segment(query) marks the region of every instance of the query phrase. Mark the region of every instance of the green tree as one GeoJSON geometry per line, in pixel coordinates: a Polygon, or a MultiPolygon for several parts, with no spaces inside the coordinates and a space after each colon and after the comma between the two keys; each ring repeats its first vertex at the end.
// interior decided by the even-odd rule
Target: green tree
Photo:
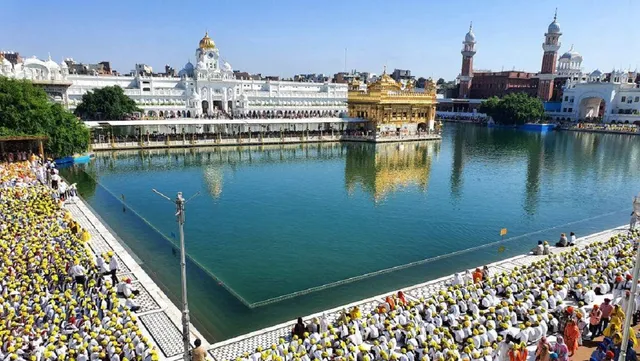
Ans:
{"type": "Polygon", "coordinates": [[[445,83],[445,79],[443,78],[439,78],[436,83],[436,85],[441,85],[445,83]]]}
{"type": "Polygon", "coordinates": [[[488,115],[498,124],[509,125],[521,125],[527,122],[533,122],[544,118],[544,108],[541,100],[523,93],[514,93],[505,96],[500,99],[496,97],[489,98],[481,103],[479,111],[488,115]]]}
{"type": "Polygon", "coordinates": [[[0,77],[0,136],[23,135],[44,135],[50,138],[45,144],[45,152],[54,156],[65,156],[86,151],[89,144],[89,130],[80,120],[57,104],[51,103],[43,89],[34,85],[30,82],[25,80],[16,80],[0,77]]]}
{"type": "Polygon", "coordinates": [[[117,86],[109,86],[88,92],[82,96],[82,102],[75,110],[76,115],[86,120],[92,120],[96,119],[105,120],[114,120],[123,119],[126,115],[141,111],[133,100],[126,95],[121,87],[117,86]]]}

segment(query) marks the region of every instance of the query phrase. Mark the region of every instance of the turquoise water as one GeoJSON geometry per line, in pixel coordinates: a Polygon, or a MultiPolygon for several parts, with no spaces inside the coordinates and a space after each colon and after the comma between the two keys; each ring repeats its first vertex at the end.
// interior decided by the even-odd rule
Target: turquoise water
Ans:
{"type": "Polygon", "coordinates": [[[584,235],[628,222],[632,198],[639,190],[639,169],[640,139],[634,136],[567,132],[536,133],[447,124],[441,142],[372,145],[358,143],[208,148],[100,153],[89,165],[63,170],[63,175],[78,184],[82,196],[136,254],[150,274],[175,301],[179,299],[179,273],[174,206],[151,191],[152,187],[173,197],[178,190],[188,196],[201,193],[187,204],[186,240],[189,263],[189,301],[195,324],[211,339],[220,340],[297,317],[525,252],[541,239],[556,240],[562,231],[584,235]],[[498,244],[500,228],[509,228],[504,243],[498,244]]]}

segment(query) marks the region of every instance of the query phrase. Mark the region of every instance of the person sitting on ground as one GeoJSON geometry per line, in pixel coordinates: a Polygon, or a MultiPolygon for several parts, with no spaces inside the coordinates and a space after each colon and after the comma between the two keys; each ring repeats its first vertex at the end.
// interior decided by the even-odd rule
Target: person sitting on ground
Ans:
{"type": "Polygon", "coordinates": [[[556,243],[556,247],[567,247],[569,244],[568,240],[565,233],[562,233],[560,237],[560,238],[559,242],[556,243]]]}
{"type": "Polygon", "coordinates": [[[294,336],[298,336],[298,338],[303,339],[306,331],[306,328],[303,321],[301,317],[298,317],[297,322],[294,326],[292,331],[292,335],[294,336]]]}
{"type": "Polygon", "coordinates": [[[481,283],[483,279],[483,273],[481,269],[480,268],[476,268],[474,272],[472,274],[473,282],[477,284],[477,283],[481,283]]]}
{"type": "Polygon", "coordinates": [[[532,254],[537,256],[542,255],[543,255],[544,249],[543,242],[540,240],[539,239],[537,246],[535,247],[531,250],[532,254]]]}
{"type": "Polygon", "coordinates": [[[570,241],[569,245],[572,246],[576,245],[577,239],[577,238],[574,232],[570,232],[570,237],[569,241],[570,241]]]}
{"type": "Polygon", "coordinates": [[[134,290],[131,285],[131,279],[127,278],[117,284],[117,292],[118,296],[127,297],[127,298],[131,296],[132,295],[136,296],[140,293],[139,292],[138,290],[134,290]]]}
{"type": "Polygon", "coordinates": [[[543,255],[549,255],[550,253],[550,247],[548,242],[546,241],[544,241],[543,244],[543,255]]]}

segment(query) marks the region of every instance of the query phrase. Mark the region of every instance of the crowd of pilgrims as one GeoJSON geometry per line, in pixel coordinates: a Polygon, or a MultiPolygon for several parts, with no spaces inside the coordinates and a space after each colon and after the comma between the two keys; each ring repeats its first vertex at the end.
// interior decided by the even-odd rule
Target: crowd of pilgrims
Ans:
{"type": "MultiPolygon", "coordinates": [[[[408,298],[401,292],[387,297],[385,302],[369,314],[365,314],[357,307],[343,310],[337,321],[329,324],[324,316],[305,322],[299,318],[289,337],[280,339],[278,343],[239,356],[235,361],[371,361],[375,360],[414,361],[449,361],[458,360],[481,361],[569,360],[584,340],[604,335],[604,340],[593,353],[592,359],[597,361],[611,359],[620,353],[626,306],[629,302],[638,303],[629,293],[636,241],[639,233],[631,231],[582,247],[571,247],[561,253],[541,256],[531,264],[491,276],[485,270],[456,274],[446,287],[433,296],[417,300],[408,298]]],[[[631,331],[627,359],[637,359],[632,345],[637,345],[636,335],[631,331]]]]}
{"type": "Polygon", "coordinates": [[[60,194],[46,184],[57,175],[32,155],[28,161],[0,164],[0,360],[33,360],[37,361],[68,360],[150,361],[160,359],[157,352],[142,333],[132,309],[134,296],[128,280],[118,280],[105,263],[112,265],[116,259],[112,253],[95,258],[88,247],[89,233],[81,228],[64,208],[60,194]]]}

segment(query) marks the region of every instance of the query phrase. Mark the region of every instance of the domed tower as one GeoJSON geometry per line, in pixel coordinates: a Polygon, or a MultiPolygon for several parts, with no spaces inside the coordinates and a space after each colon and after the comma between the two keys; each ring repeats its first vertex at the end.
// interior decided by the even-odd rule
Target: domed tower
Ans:
{"type": "Polygon", "coordinates": [[[473,57],[476,53],[475,48],[475,36],[472,29],[472,24],[471,22],[468,33],[465,35],[465,39],[463,43],[463,49],[461,50],[462,58],[462,63],[461,72],[459,77],[459,98],[468,98],[469,96],[471,84],[473,76],[473,57]]]}
{"type": "Polygon", "coordinates": [[[213,40],[209,36],[207,31],[204,37],[200,40],[198,48],[196,50],[196,57],[199,70],[211,70],[215,71],[220,68],[218,62],[219,58],[219,54],[218,49],[215,44],[213,40]]]}
{"type": "Polygon", "coordinates": [[[553,81],[555,76],[557,56],[557,53],[560,47],[559,39],[562,34],[560,30],[560,26],[557,20],[557,8],[552,23],[548,26],[548,30],[545,34],[545,41],[542,46],[544,52],[542,61],[541,70],[538,76],[539,81],[538,86],[538,97],[545,101],[550,100],[553,94],[553,81]]]}

